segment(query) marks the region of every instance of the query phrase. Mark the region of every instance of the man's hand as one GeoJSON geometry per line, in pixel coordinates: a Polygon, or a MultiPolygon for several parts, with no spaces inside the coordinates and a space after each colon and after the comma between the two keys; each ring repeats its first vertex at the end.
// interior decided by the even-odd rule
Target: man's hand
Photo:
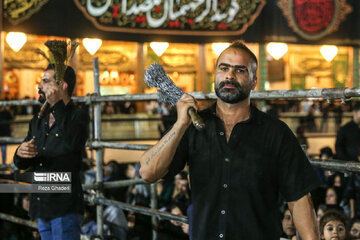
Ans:
{"type": "Polygon", "coordinates": [[[189,126],[191,123],[191,119],[189,115],[188,114],[188,110],[191,106],[192,107],[197,110],[197,103],[195,99],[195,98],[190,95],[185,93],[182,96],[179,100],[176,105],[177,109],[177,115],[178,115],[177,119],[177,123],[184,126],[189,126]]]}
{"type": "Polygon", "coordinates": [[[61,90],[59,85],[57,85],[55,81],[52,81],[48,83],[48,85],[42,90],[45,92],[46,98],[48,102],[51,106],[55,105],[58,101],[63,99],[63,94],[62,90],[61,90]]]}
{"type": "Polygon", "coordinates": [[[18,149],[16,153],[16,155],[22,158],[34,158],[38,154],[36,149],[36,145],[34,144],[35,140],[33,139],[31,139],[31,140],[27,142],[23,142],[18,149]]]}

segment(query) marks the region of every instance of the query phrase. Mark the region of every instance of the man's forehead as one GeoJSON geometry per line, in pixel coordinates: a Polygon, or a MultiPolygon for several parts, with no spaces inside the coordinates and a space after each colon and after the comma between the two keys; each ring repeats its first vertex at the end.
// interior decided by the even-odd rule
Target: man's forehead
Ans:
{"type": "Polygon", "coordinates": [[[251,60],[251,58],[249,54],[245,51],[241,49],[229,48],[225,50],[224,50],[219,57],[218,62],[218,64],[224,63],[237,65],[244,65],[244,61],[248,62],[248,64],[251,60]],[[227,62],[231,59],[232,63],[227,62]],[[234,61],[239,62],[235,64],[234,63],[234,61]]]}
{"type": "Polygon", "coordinates": [[[49,70],[44,71],[43,78],[50,78],[54,77],[55,73],[55,71],[51,69],[49,70]]]}

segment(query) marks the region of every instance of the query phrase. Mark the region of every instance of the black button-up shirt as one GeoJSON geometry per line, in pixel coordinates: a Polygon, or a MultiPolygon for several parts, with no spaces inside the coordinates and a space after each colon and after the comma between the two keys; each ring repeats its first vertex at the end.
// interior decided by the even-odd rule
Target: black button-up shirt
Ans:
{"type": "Polygon", "coordinates": [[[358,157],[360,154],[360,129],[358,125],[352,120],[342,127],[340,129],[337,134],[336,142],[335,146],[337,155],[340,160],[354,161],[358,161],[358,157]]]}
{"type": "Polygon", "coordinates": [[[37,157],[29,159],[20,157],[15,154],[14,159],[15,165],[20,169],[27,169],[34,172],[71,172],[71,193],[35,193],[31,194],[29,215],[33,218],[37,218],[50,219],[63,216],[69,213],[83,213],[83,194],[80,179],[80,168],[82,160],[82,154],[88,135],[89,116],[86,111],[76,108],[71,100],[65,107],[64,101],[60,101],[51,108],[44,117],[40,119],[36,116],[30,121],[28,133],[24,141],[28,141],[34,138],[38,153],[37,157]],[[51,111],[54,116],[55,120],[51,128],[49,126],[49,116],[51,111]]]}
{"type": "Polygon", "coordinates": [[[225,239],[239,240],[243,239],[260,240],[279,240],[281,233],[281,226],[279,208],[279,193],[288,201],[297,200],[318,186],[319,182],[308,160],[290,129],[281,121],[273,118],[252,106],[249,120],[235,124],[228,143],[222,121],[216,115],[215,104],[212,108],[199,112],[206,124],[206,129],[198,132],[192,125],[188,128],[178,147],[174,158],[169,168],[169,176],[173,175],[182,170],[186,162],[189,164],[193,206],[193,239],[200,240],[225,239]]]}

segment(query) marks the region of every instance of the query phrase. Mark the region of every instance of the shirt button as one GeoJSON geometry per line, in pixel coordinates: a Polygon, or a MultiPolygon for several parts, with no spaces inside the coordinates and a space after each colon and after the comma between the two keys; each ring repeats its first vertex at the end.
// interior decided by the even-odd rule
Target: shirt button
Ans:
{"type": "Polygon", "coordinates": [[[44,150],[45,150],[45,147],[41,148],[44,150]]]}
{"type": "Polygon", "coordinates": [[[223,214],[225,214],[225,210],[221,210],[221,214],[225,215],[223,214]]]}
{"type": "Polygon", "coordinates": [[[218,133],[222,136],[223,134],[224,136],[224,132],[223,132],[218,133]]]}
{"type": "Polygon", "coordinates": [[[229,162],[231,160],[228,158],[223,159],[226,161],[224,162],[229,162]]]}
{"type": "Polygon", "coordinates": [[[227,184],[223,184],[223,187],[226,188],[227,188],[227,184]]]}
{"type": "Polygon", "coordinates": [[[219,237],[222,238],[223,238],[223,234],[219,234],[219,237]]]}
{"type": "Polygon", "coordinates": [[[37,197],[37,200],[40,200],[40,197],[37,197]]]}
{"type": "Polygon", "coordinates": [[[58,136],[58,134],[54,134],[56,135],[57,138],[58,136]]]}
{"type": "Polygon", "coordinates": [[[48,134],[50,133],[46,133],[46,136],[50,135],[48,134]]]}
{"type": "Polygon", "coordinates": [[[41,163],[38,165],[43,166],[43,164],[41,163]]]}

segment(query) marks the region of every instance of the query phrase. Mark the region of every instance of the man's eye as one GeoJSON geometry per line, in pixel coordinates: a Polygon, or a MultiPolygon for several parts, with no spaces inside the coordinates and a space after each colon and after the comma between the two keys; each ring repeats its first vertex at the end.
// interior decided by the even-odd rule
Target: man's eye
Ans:
{"type": "Polygon", "coordinates": [[[344,227],[341,226],[336,229],[338,230],[336,231],[341,232],[345,230],[344,227]]]}
{"type": "Polygon", "coordinates": [[[354,234],[358,233],[358,230],[357,229],[353,229],[350,231],[354,234]]]}
{"type": "Polygon", "coordinates": [[[220,70],[224,72],[228,71],[229,68],[224,66],[222,66],[221,65],[220,70]]]}
{"type": "Polygon", "coordinates": [[[332,226],[328,226],[330,227],[327,227],[328,232],[329,231],[333,231],[334,228],[332,226]]]}
{"type": "Polygon", "coordinates": [[[244,69],[240,68],[237,68],[236,71],[238,73],[244,73],[245,72],[244,69]]]}

